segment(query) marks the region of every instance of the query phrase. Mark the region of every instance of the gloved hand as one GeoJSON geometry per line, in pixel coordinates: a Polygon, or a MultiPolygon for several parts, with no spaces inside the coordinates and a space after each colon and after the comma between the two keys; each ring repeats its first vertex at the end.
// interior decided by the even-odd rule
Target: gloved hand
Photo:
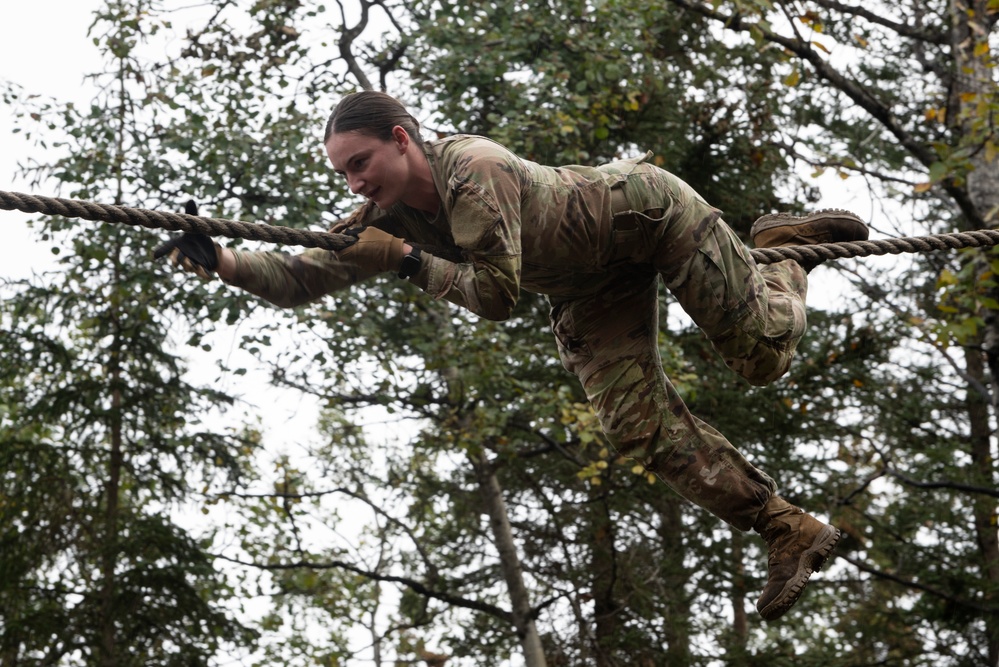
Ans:
{"type": "Polygon", "coordinates": [[[373,226],[367,226],[347,229],[342,231],[343,235],[353,236],[357,239],[355,243],[342,250],[336,252],[337,256],[342,262],[355,265],[359,268],[377,272],[398,271],[402,263],[404,255],[404,240],[373,226]]]}
{"type": "MultiPolygon", "coordinates": [[[[217,269],[219,260],[218,256],[219,246],[207,236],[199,233],[190,233],[186,232],[158,246],[153,253],[154,259],[159,259],[168,255],[173,263],[183,269],[196,275],[205,280],[210,280],[217,269]]],[[[190,215],[198,215],[198,209],[194,201],[188,201],[185,207],[185,212],[190,215]]]]}

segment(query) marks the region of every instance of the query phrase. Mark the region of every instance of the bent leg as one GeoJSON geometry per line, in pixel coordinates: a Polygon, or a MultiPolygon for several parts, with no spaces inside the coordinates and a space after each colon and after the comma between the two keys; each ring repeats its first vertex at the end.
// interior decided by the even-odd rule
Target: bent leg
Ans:
{"type": "Polygon", "coordinates": [[[789,368],[796,346],[805,332],[806,320],[804,303],[807,290],[807,275],[797,262],[791,260],[758,267],[746,247],[720,218],[717,209],[712,208],[682,181],[673,177],[667,183],[679,205],[661,230],[655,262],[667,286],[685,311],[703,331],[729,367],[753,384],[764,385],[782,376],[789,368]]]}
{"type": "Polygon", "coordinates": [[[758,515],[777,487],[772,479],[751,465],[723,435],[692,415],[664,373],[657,346],[658,328],[658,276],[650,272],[648,276],[620,277],[611,283],[614,287],[591,296],[552,303],[552,324],[563,365],[579,378],[608,438],[621,454],[638,461],[684,497],[741,530],[751,530],[758,515]]]}

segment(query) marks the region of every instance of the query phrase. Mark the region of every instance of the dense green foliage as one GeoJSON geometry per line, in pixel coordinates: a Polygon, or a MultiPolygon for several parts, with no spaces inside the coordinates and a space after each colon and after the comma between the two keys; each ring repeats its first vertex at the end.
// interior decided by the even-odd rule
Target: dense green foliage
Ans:
{"type": "MultiPolygon", "coordinates": [[[[762,544],[684,502],[606,444],[577,384],[555,357],[544,300],[526,293],[508,323],[482,322],[388,278],[291,312],[278,312],[214,283],[202,284],[147,261],[157,234],[49,218],[38,223],[39,239],[59,249],[59,270],[0,288],[0,458],[0,664],[401,664],[494,665],[997,665],[999,661],[999,547],[996,543],[995,282],[990,252],[926,255],[898,262],[846,261],[812,272],[817,288],[835,276],[850,283],[849,297],[812,304],[810,331],[791,374],[769,388],[751,388],[728,372],[664,293],[660,348],[666,369],[694,412],[717,427],[779,482],[787,498],[831,519],[847,534],[828,573],[819,574],[786,621],[764,626],[752,609],[766,573],[762,544]],[[313,436],[291,448],[263,441],[223,387],[248,370],[211,346],[234,326],[241,347],[272,375],[273,391],[293,392],[324,407],[313,436]],[[193,380],[186,365],[209,356],[210,380],[193,380]]],[[[108,0],[90,31],[108,64],[91,108],[66,107],[6,86],[3,99],[23,110],[25,130],[62,153],[35,176],[56,179],[71,197],[174,210],[193,197],[208,215],[320,228],[355,203],[325,166],[319,141],[326,114],[341,93],[361,87],[383,87],[418,109],[428,133],[484,133],[544,163],[595,163],[652,149],[655,161],[692,183],[742,233],[761,212],[814,206],[824,171],[861,184],[879,203],[869,213],[878,232],[925,232],[988,225],[999,202],[991,124],[995,96],[989,45],[996,3],[919,2],[851,9],[831,0],[784,2],[442,2],[324,7],[309,0],[222,1],[191,9],[161,0],[108,0]]]]}

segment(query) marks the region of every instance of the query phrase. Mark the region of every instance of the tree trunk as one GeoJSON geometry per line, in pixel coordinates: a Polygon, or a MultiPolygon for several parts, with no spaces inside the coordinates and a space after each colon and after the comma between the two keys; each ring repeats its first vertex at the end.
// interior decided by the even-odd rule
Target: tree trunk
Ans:
{"type": "Polygon", "coordinates": [[[616,563],[614,541],[614,528],[605,498],[600,498],[606,494],[599,486],[590,486],[592,560],[590,570],[593,577],[591,589],[594,601],[594,649],[595,667],[611,667],[616,664],[614,656],[618,637],[620,604],[615,600],[616,563]]]}
{"type": "MultiPolygon", "coordinates": [[[[994,607],[999,598],[996,593],[999,588],[999,534],[997,530],[995,502],[989,496],[981,495],[971,500],[973,527],[976,539],[982,554],[983,574],[986,579],[983,600],[986,607],[994,607]]],[[[977,387],[969,386],[966,397],[971,431],[972,482],[987,489],[994,486],[995,473],[993,465],[994,458],[991,453],[991,429],[989,424],[988,403],[977,387]]],[[[999,613],[985,613],[988,661],[989,667],[999,667],[999,613]]],[[[981,354],[975,349],[968,347],[965,354],[967,371],[972,378],[984,378],[985,372],[981,354]]]]}
{"type": "Polygon", "coordinates": [[[116,594],[116,572],[118,557],[118,523],[120,484],[124,461],[121,412],[122,397],[120,385],[121,379],[117,338],[110,353],[109,372],[111,383],[111,407],[109,423],[110,455],[105,484],[105,510],[103,531],[99,533],[102,537],[101,554],[101,566],[102,582],[100,594],[100,608],[99,625],[100,629],[99,664],[103,667],[116,667],[118,663],[115,598],[116,594]]]}
{"type": "MultiPolygon", "coordinates": [[[[995,104],[995,86],[988,42],[991,21],[986,0],[951,0],[952,46],[955,59],[954,99],[959,112],[955,120],[971,153],[971,169],[967,175],[967,187],[970,200],[980,212],[999,211],[999,179],[996,175],[996,147],[993,138],[993,119],[988,112],[981,112],[995,104]]],[[[980,313],[985,324],[981,333],[981,348],[985,354],[985,364],[977,347],[967,347],[965,353],[966,369],[970,380],[966,398],[971,434],[971,455],[974,481],[987,488],[995,485],[996,476],[989,408],[995,406],[995,380],[999,375],[999,313],[983,307],[980,313]],[[985,367],[986,362],[992,379],[992,396],[984,395],[981,388],[990,386],[985,367]]],[[[994,592],[999,590],[999,535],[996,528],[996,504],[987,495],[971,499],[973,527],[982,557],[986,606],[993,606],[999,596],[994,592]]],[[[999,614],[985,614],[988,663],[991,667],[999,667],[999,614]]],[[[980,258],[981,274],[992,272],[989,253],[980,258]]],[[[999,290],[992,288],[987,296],[999,299],[999,290]]]]}
{"type": "Polygon", "coordinates": [[[685,531],[682,519],[681,499],[663,487],[663,498],[657,503],[661,523],[660,528],[660,535],[663,548],[663,561],[660,566],[661,575],[664,583],[663,587],[668,615],[664,628],[664,638],[667,643],[666,653],[670,667],[688,667],[693,662],[690,644],[690,618],[691,612],[686,587],[689,581],[689,572],[685,564],[686,549],[683,537],[685,531]]]}
{"type": "Polygon", "coordinates": [[[499,482],[485,451],[469,455],[477,477],[485,509],[489,517],[495,545],[499,554],[501,569],[510,595],[513,623],[523,650],[526,667],[546,667],[546,659],[533,617],[529,594],[524,581],[522,569],[508,516],[508,512],[499,482]]]}
{"type": "Polygon", "coordinates": [[[731,531],[732,535],[732,559],[733,574],[732,578],[733,632],[733,649],[743,656],[746,649],[748,638],[748,618],[745,605],[747,593],[745,574],[744,552],[745,536],[742,532],[733,527],[731,531]]]}

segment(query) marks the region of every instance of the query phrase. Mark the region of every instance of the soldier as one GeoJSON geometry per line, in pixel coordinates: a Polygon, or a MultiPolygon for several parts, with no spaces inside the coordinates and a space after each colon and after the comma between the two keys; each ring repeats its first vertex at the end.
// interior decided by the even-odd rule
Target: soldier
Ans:
{"type": "MultiPolygon", "coordinates": [[[[724,436],[691,414],[664,373],[657,348],[658,282],[662,280],[732,370],[758,386],[784,375],[805,329],[806,268],[791,259],[760,267],[715,210],[680,179],[638,157],[595,167],[547,167],[521,158],[488,138],[460,135],[424,143],[418,121],[394,98],[375,91],[345,96],[330,115],[323,142],[334,170],[367,202],[330,231],[356,236],[357,242],[340,252],[311,249],[298,254],[235,251],[219,247],[204,236],[185,234],[156,251],[206,278],[216,271],[223,280],[285,308],[303,304],[383,272],[393,272],[429,293],[491,320],[508,319],[522,289],[546,295],[551,306],[551,324],[563,366],[579,378],[606,434],[622,454],[637,460],[684,497],[741,530],[758,532],[769,546],[768,578],[756,608],[766,621],[778,619],[797,601],[811,573],[825,563],[841,533],[779,497],[775,481],[752,465],[724,436]]],[[[868,228],[856,215],[843,211],[824,211],[801,217],[780,214],[761,217],[750,232],[757,248],[867,239],[868,228]]]]}

